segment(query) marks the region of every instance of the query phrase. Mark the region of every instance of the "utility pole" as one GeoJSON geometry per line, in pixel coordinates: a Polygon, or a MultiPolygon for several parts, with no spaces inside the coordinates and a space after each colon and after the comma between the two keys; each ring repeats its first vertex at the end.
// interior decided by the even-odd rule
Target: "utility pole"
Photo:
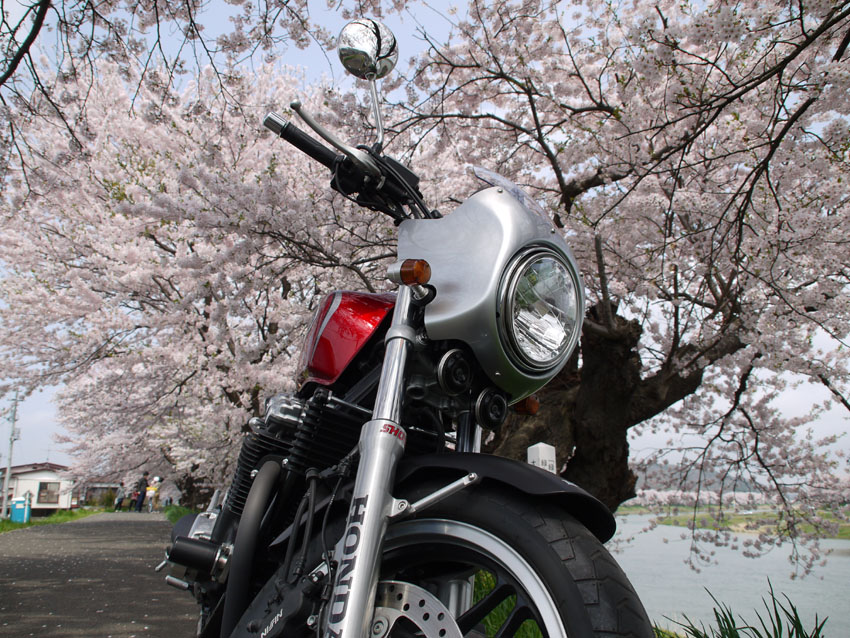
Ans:
{"type": "Polygon", "coordinates": [[[12,456],[14,441],[19,438],[19,431],[16,427],[17,415],[17,407],[18,399],[16,392],[12,405],[12,410],[9,419],[11,423],[9,443],[9,447],[5,477],[2,496],[2,510],[0,510],[0,517],[4,518],[8,518],[7,509],[9,505],[8,498],[8,494],[11,478],[12,456]]]}

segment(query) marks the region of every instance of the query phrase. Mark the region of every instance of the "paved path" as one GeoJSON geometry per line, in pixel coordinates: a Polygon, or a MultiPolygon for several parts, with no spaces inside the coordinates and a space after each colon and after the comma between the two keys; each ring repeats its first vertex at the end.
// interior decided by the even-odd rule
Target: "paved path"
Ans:
{"type": "Polygon", "coordinates": [[[0,638],[18,638],[32,636],[56,638],[190,638],[195,635],[196,611],[192,596],[164,584],[164,574],[152,571],[164,556],[164,550],[170,539],[171,524],[160,514],[115,513],[95,515],[69,523],[33,527],[0,534],[0,638]]]}

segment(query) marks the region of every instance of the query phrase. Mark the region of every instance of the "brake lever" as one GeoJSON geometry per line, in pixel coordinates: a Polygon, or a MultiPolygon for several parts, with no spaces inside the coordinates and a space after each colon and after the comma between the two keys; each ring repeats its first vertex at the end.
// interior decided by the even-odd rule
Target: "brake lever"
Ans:
{"type": "Polygon", "coordinates": [[[339,140],[312,117],[303,107],[300,101],[296,100],[289,105],[307,125],[315,132],[326,141],[348,157],[359,169],[374,177],[382,177],[381,171],[377,164],[372,157],[362,150],[355,148],[339,140]]]}

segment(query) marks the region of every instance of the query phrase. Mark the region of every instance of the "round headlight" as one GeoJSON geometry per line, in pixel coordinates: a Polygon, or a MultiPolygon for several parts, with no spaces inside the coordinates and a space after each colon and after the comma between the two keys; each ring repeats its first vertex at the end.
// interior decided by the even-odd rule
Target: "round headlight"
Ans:
{"type": "Polygon", "coordinates": [[[508,269],[502,285],[501,304],[501,327],[509,355],[517,366],[529,372],[538,373],[558,367],[570,354],[578,337],[579,325],[579,298],[577,290],[577,278],[562,256],[550,249],[542,247],[534,247],[518,255],[508,269]]]}

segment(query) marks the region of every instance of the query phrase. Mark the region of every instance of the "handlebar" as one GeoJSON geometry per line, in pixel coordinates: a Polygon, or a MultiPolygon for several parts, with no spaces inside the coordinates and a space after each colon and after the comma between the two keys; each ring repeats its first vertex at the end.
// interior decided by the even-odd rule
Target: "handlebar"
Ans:
{"type": "Polygon", "coordinates": [[[332,169],[337,157],[335,152],[317,141],[291,123],[272,112],[267,115],[263,122],[264,126],[309,156],[328,168],[332,169]]]}
{"type": "Polygon", "coordinates": [[[433,216],[422,203],[418,188],[419,178],[406,167],[389,157],[373,158],[361,149],[356,150],[374,164],[377,176],[365,169],[362,163],[345,154],[337,155],[335,151],[325,146],[276,113],[270,112],[263,121],[265,127],[332,171],[334,175],[331,187],[347,196],[358,193],[356,201],[363,206],[389,214],[398,222],[406,217],[400,206],[414,202],[426,218],[433,216]]]}

